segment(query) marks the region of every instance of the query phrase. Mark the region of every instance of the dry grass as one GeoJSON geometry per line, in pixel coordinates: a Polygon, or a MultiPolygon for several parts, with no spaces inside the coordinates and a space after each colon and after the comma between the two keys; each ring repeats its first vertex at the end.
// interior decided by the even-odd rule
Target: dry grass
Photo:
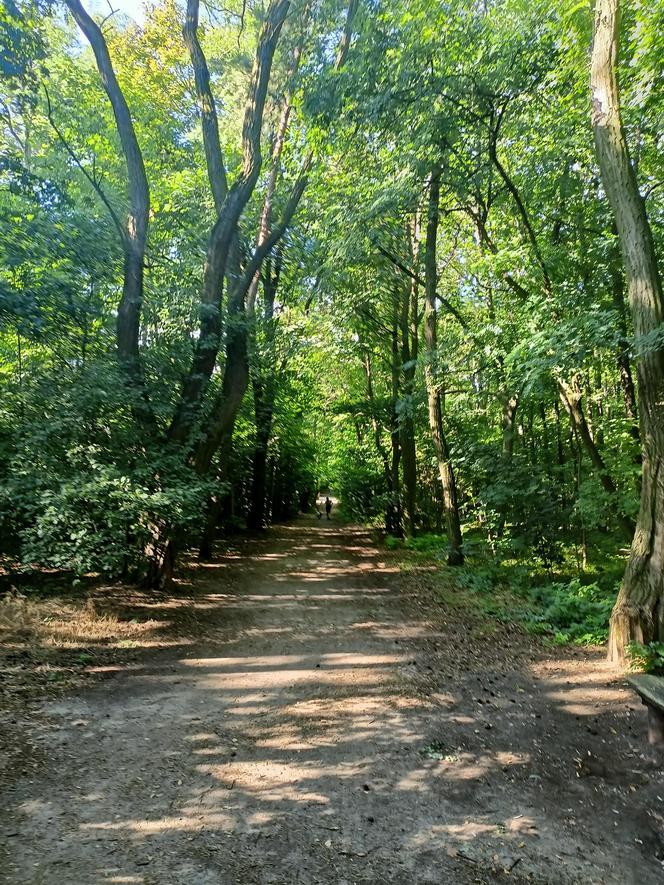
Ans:
{"type": "Polygon", "coordinates": [[[200,601],[188,593],[158,594],[142,593],[131,585],[95,586],[86,592],[61,592],[52,595],[24,594],[14,590],[0,599],[0,694],[4,695],[0,709],[13,708],[26,699],[59,692],[104,676],[137,662],[145,653],[166,647],[188,645],[213,625],[213,618],[199,608],[200,601]]]}
{"type": "Polygon", "coordinates": [[[67,649],[104,645],[110,647],[129,641],[151,644],[162,644],[160,634],[169,622],[151,619],[139,621],[136,617],[125,621],[115,611],[100,611],[99,603],[91,596],[79,602],[58,597],[33,601],[19,594],[10,594],[0,602],[0,642],[4,648],[24,648],[28,646],[36,646],[67,649]]]}

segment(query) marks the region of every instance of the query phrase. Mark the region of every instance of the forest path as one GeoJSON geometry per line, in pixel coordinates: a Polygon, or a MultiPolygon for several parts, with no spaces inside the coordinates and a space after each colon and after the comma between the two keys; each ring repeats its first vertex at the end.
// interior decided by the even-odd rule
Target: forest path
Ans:
{"type": "Polygon", "coordinates": [[[0,802],[0,880],[8,885],[139,883],[143,885],[422,883],[661,883],[662,869],[655,856],[664,846],[661,771],[645,742],[645,720],[638,704],[597,653],[575,652],[545,653],[513,627],[495,631],[467,608],[434,604],[431,576],[427,569],[400,571],[391,555],[374,547],[365,531],[307,519],[274,529],[198,572],[194,605],[215,627],[205,640],[184,650],[146,654],[139,664],[99,686],[43,704],[31,734],[43,751],[44,762],[34,774],[19,775],[0,802]]]}

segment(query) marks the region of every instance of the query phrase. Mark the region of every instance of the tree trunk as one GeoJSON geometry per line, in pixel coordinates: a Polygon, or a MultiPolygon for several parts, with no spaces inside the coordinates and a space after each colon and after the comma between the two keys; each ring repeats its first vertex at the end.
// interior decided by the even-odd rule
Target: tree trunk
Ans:
{"type": "Polygon", "coordinates": [[[539,407],[539,411],[542,428],[542,446],[544,458],[544,464],[547,475],[551,478],[551,463],[550,446],[549,433],[546,409],[544,402],[540,402],[539,407]]]}
{"type": "Polygon", "coordinates": [[[391,335],[391,423],[390,430],[391,452],[391,483],[392,533],[397,537],[403,537],[402,511],[401,505],[399,467],[401,458],[401,451],[399,425],[397,406],[399,395],[400,367],[399,338],[399,296],[397,290],[393,297],[393,313],[391,335]]]}
{"type": "Polygon", "coordinates": [[[208,561],[212,559],[220,520],[225,504],[230,503],[230,515],[233,516],[234,508],[233,487],[229,480],[232,451],[232,432],[224,438],[219,448],[219,467],[217,478],[219,489],[217,493],[208,501],[206,511],[204,524],[199,543],[199,560],[208,561]]]}
{"type": "Polygon", "coordinates": [[[267,471],[268,449],[272,426],[274,406],[274,397],[272,391],[261,383],[260,379],[256,379],[253,384],[256,431],[256,437],[252,462],[252,480],[250,492],[250,505],[247,524],[250,529],[259,530],[265,527],[265,508],[267,488],[267,471]]]}
{"type": "MultiPolygon", "coordinates": [[[[403,398],[404,408],[400,417],[400,440],[404,494],[405,528],[408,536],[413,537],[416,531],[417,483],[417,462],[414,415],[415,380],[419,346],[419,325],[418,320],[419,298],[419,286],[416,275],[409,280],[409,285],[404,288],[400,327],[401,341],[401,363],[403,379],[403,398]]],[[[412,230],[408,231],[412,268],[417,269],[419,246],[419,218],[417,214],[413,220],[412,230]]]]}
{"type": "Polygon", "coordinates": [[[426,346],[425,377],[427,390],[430,430],[437,461],[442,490],[443,508],[446,521],[449,548],[448,565],[462,565],[464,560],[462,535],[459,514],[456,482],[443,425],[441,396],[436,375],[437,357],[437,317],[436,300],[437,278],[436,253],[439,213],[440,169],[436,168],[432,173],[429,186],[429,192],[425,255],[425,342],[426,346]]]}
{"type": "Polygon", "coordinates": [[[554,401],[554,411],[556,418],[556,442],[557,464],[562,467],[565,463],[565,455],[562,434],[562,427],[560,417],[560,409],[558,401],[554,401]]]}
{"type": "MultiPolygon", "coordinates": [[[[116,342],[119,362],[125,371],[132,391],[132,407],[135,417],[142,427],[152,433],[156,431],[156,423],[145,387],[143,370],[139,349],[140,325],[144,291],[144,272],[150,210],[150,192],[142,153],[136,135],[130,111],[116,75],[102,30],[85,10],[79,0],[65,0],[70,12],[92,47],[103,86],[111,104],[127,170],[128,209],[124,225],[120,226],[124,258],[122,295],[117,309],[116,342]]],[[[117,215],[104,197],[114,221],[118,224],[117,215]]]]}
{"type": "MultiPolygon", "coordinates": [[[[620,113],[617,67],[619,33],[618,0],[596,0],[594,38],[591,67],[592,121],[597,155],[603,183],[614,214],[626,272],[629,301],[635,335],[639,338],[650,333],[664,322],[664,300],[652,234],[630,157],[620,113]]],[[[623,660],[626,644],[634,640],[642,642],[664,639],[664,351],[660,348],[648,350],[639,357],[637,367],[643,464],[640,508],[629,560],[611,620],[609,655],[611,659],[623,660]]]]}
{"type": "MultiPolygon", "coordinates": [[[[239,220],[255,188],[262,165],[261,133],[268,88],[274,55],[284,21],[289,8],[289,0],[272,0],[260,37],[253,68],[249,96],[245,109],[242,137],[243,166],[240,174],[230,189],[225,188],[225,175],[216,128],[212,120],[216,115],[210,96],[207,71],[201,67],[204,59],[196,38],[197,0],[189,0],[184,32],[194,67],[199,104],[204,108],[203,131],[208,171],[218,216],[210,232],[204,269],[199,318],[199,332],[190,369],[184,380],[179,401],[169,429],[169,439],[182,443],[186,442],[193,432],[202,400],[215,367],[221,340],[221,293],[228,262],[232,261],[239,220]]],[[[246,281],[238,274],[236,282],[229,285],[229,302],[244,284],[246,292],[260,264],[245,271],[246,281]]]]}
{"type": "Polygon", "coordinates": [[[560,379],[558,382],[561,401],[569,416],[572,428],[588,454],[593,465],[597,471],[603,488],[609,495],[614,504],[613,509],[617,521],[626,540],[630,542],[633,536],[635,527],[633,522],[622,510],[618,495],[618,491],[601,454],[594,440],[582,406],[580,389],[577,383],[568,384],[560,379]]]}
{"type": "Polygon", "coordinates": [[[383,428],[379,422],[373,388],[373,372],[370,352],[367,350],[363,358],[363,366],[365,374],[367,397],[374,440],[374,444],[381,461],[388,503],[385,514],[385,529],[390,534],[394,534],[394,525],[392,504],[394,491],[392,466],[390,462],[390,457],[382,439],[383,428]]]}
{"type": "MultiPolygon", "coordinates": [[[[262,321],[264,328],[265,342],[264,353],[260,354],[254,326],[251,338],[251,360],[250,373],[253,387],[256,436],[253,460],[252,481],[248,519],[248,528],[259,529],[264,528],[267,484],[267,460],[269,440],[271,434],[277,388],[276,383],[277,371],[275,345],[276,322],[274,307],[282,266],[283,250],[278,248],[274,263],[270,260],[266,262],[263,284],[263,312],[262,321]]],[[[255,296],[249,294],[247,310],[253,312],[255,304],[255,296]]],[[[269,219],[265,231],[266,235],[269,228],[269,219]]]]}
{"type": "Polygon", "coordinates": [[[504,457],[508,462],[512,460],[514,448],[515,432],[515,420],[518,404],[518,399],[514,396],[505,396],[502,401],[502,452],[504,457]]]}

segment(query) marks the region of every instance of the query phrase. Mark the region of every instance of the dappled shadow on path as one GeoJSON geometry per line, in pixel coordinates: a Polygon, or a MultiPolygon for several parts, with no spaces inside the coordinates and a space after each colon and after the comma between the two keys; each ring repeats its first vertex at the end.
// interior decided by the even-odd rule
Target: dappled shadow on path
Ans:
{"type": "Polygon", "coordinates": [[[239,883],[458,883],[507,881],[645,883],[659,881],[657,819],[657,763],[643,745],[643,717],[609,668],[590,654],[546,656],[514,629],[487,636],[470,611],[438,607],[423,589],[423,574],[402,575],[386,554],[372,547],[365,532],[304,522],[238,544],[216,562],[190,571],[197,613],[215,627],[188,657],[145,659],[133,671],[96,690],[50,705],[41,737],[48,761],[35,783],[19,782],[10,796],[12,836],[6,867],[10,883],[239,883]]]}

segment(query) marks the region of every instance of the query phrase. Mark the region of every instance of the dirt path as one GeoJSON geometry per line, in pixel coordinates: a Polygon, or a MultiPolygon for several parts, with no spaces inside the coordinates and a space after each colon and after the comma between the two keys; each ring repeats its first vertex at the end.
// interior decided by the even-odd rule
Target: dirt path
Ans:
{"type": "Polygon", "coordinates": [[[433,604],[428,574],[403,573],[361,532],[303,520],[275,531],[211,565],[197,587],[196,608],[217,625],[211,638],[183,653],[159,652],[107,682],[73,696],[44,703],[29,727],[44,761],[36,771],[17,776],[0,801],[0,880],[8,885],[128,883],[147,885],[426,883],[538,882],[543,883],[652,883],[664,881],[658,857],[664,856],[664,788],[661,768],[645,742],[645,718],[639,706],[598,656],[562,652],[558,658],[543,654],[515,629],[493,633],[465,609],[433,604]]]}

